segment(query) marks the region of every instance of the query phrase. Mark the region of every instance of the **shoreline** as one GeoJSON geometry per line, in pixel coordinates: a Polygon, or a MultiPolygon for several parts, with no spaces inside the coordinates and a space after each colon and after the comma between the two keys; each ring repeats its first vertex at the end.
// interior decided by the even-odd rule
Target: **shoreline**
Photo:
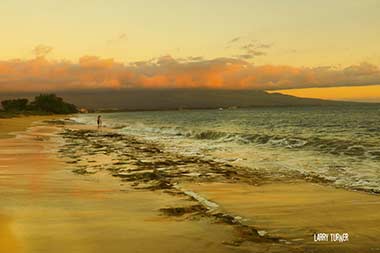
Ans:
{"type": "MultiPolygon", "coordinates": [[[[25,223],[17,213],[23,213],[15,203],[28,196],[20,196],[14,189],[25,191],[25,186],[16,182],[22,177],[30,181],[26,168],[42,174],[44,184],[30,191],[40,193],[48,211],[52,203],[58,204],[56,196],[64,201],[67,208],[80,208],[74,213],[68,214],[58,210],[50,211],[61,218],[56,225],[67,227],[67,223],[80,229],[88,228],[95,225],[111,231],[118,230],[120,234],[112,233],[115,237],[105,239],[91,231],[83,233],[91,238],[91,243],[100,240],[103,244],[117,241],[115,248],[101,248],[110,252],[125,252],[128,244],[133,244],[132,250],[175,250],[186,250],[188,243],[198,242],[197,252],[301,252],[308,250],[315,252],[356,252],[360,250],[371,250],[377,253],[375,237],[379,235],[380,216],[373,210],[380,206],[377,195],[340,189],[289,177],[279,181],[246,168],[198,157],[181,155],[165,151],[156,143],[144,141],[132,136],[118,134],[111,129],[98,130],[90,126],[65,124],[59,120],[52,123],[35,126],[19,134],[18,138],[0,139],[0,159],[17,157],[26,152],[20,149],[28,142],[28,150],[34,150],[30,157],[36,164],[21,160],[5,162],[7,171],[19,168],[21,174],[7,175],[0,166],[0,180],[5,176],[12,184],[2,186],[10,195],[7,200],[11,207],[0,211],[0,217],[8,217],[11,223],[0,220],[0,228],[4,223],[10,232],[25,223]],[[339,244],[313,243],[313,232],[350,232],[351,242],[339,244]],[[86,212],[108,221],[104,225],[100,219],[88,220],[84,223],[77,219],[82,211],[81,205],[77,206],[77,197],[89,204],[84,205],[86,212]],[[148,237],[156,238],[157,245],[153,248],[137,245],[143,243],[148,237]],[[325,214],[331,217],[341,217],[345,212],[348,218],[335,222],[318,214],[325,214]],[[126,234],[132,223],[136,233],[126,234]],[[46,156],[36,155],[45,149],[46,156]],[[356,219],[349,227],[350,217],[356,219]],[[107,220],[118,217],[116,223],[107,220]],[[137,218],[134,222],[125,215],[137,218]],[[174,230],[167,230],[168,223],[174,230]],[[171,241],[172,245],[168,246],[166,240],[171,241]],[[364,234],[367,229],[371,234],[364,234]],[[76,223],[69,222],[74,218],[76,223]],[[180,241],[173,243],[174,238],[180,241]]],[[[12,252],[39,252],[35,249],[54,249],[35,238],[49,235],[49,231],[38,231],[41,225],[33,223],[32,229],[22,232],[35,234],[31,238],[39,242],[28,241],[26,236],[16,232],[14,244],[28,244],[29,250],[12,252]]],[[[62,245],[62,241],[75,241],[71,249],[83,248],[88,242],[65,235],[54,234],[53,246],[62,245]]],[[[36,207],[27,206],[33,213],[40,214],[36,207]]],[[[49,219],[43,223],[51,226],[49,219]]]]}
{"type": "MultiPolygon", "coordinates": [[[[218,196],[218,189],[223,187],[210,187],[209,192],[198,185],[209,185],[226,184],[239,189],[250,188],[256,189],[263,195],[257,200],[264,199],[274,193],[270,191],[263,194],[261,189],[274,188],[281,186],[276,194],[285,199],[300,196],[297,188],[304,189],[308,193],[303,195],[303,200],[298,203],[287,203],[288,208],[294,209],[297,215],[289,218],[290,223],[300,215],[307,219],[307,216],[298,205],[307,205],[314,206],[309,211],[323,214],[326,203],[330,208],[327,213],[333,217],[342,215],[345,211],[356,219],[367,215],[371,217],[370,221],[360,220],[356,223],[357,229],[350,227],[352,235],[359,230],[362,234],[357,243],[361,247],[366,247],[366,243],[373,249],[376,241],[366,241],[366,237],[363,233],[366,227],[380,237],[380,231],[372,226],[380,223],[380,215],[375,215],[374,211],[367,211],[363,206],[372,210],[378,205],[379,209],[378,195],[371,192],[349,190],[329,185],[322,181],[317,179],[298,178],[291,175],[280,180],[271,178],[267,175],[250,170],[246,168],[197,157],[174,154],[162,150],[154,143],[139,141],[133,137],[112,132],[94,132],[82,129],[70,130],[67,137],[76,140],[76,144],[69,146],[72,153],[76,145],[88,150],[80,155],[81,159],[76,161],[76,157],[71,157],[71,162],[83,168],[76,173],[85,174],[97,173],[83,155],[87,152],[91,156],[95,153],[111,154],[118,153],[122,156],[113,157],[114,164],[105,164],[100,170],[107,170],[115,176],[139,189],[148,189],[173,194],[184,194],[196,199],[205,209],[188,210],[177,207],[163,211],[174,216],[179,214],[190,213],[196,217],[201,212],[205,216],[210,216],[218,217],[219,221],[238,227],[243,230],[248,228],[251,237],[238,239],[230,243],[235,246],[245,245],[247,241],[254,241],[262,239],[297,247],[302,245],[310,249],[318,248],[321,252],[332,250],[347,252],[355,252],[358,248],[353,244],[348,243],[344,246],[334,245],[319,249],[322,245],[312,243],[313,235],[308,233],[308,229],[300,225],[299,229],[305,229],[304,238],[298,238],[286,233],[278,234],[269,233],[265,226],[256,228],[254,224],[247,223],[243,220],[247,218],[236,209],[224,204],[224,200],[229,195],[229,191],[225,192],[220,198],[205,198],[210,191],[212,196],[218,196]],[[339,203],[342,199],[346,202],[351,200],[357,203],[338,205],[334,206],[328,202],[339,203]],[[211,208],[201,200],[217,204],[220,208],[211,208]],[[83,136],[86,143],[77,143],[83,136]],[[308,202],[309,198],[317,201],[308,202]],[[103,146],[98,146],[100,140],[103,146]],[[317,198],[323,198],[320,203],[317,198]],[[265,231],[261,235],[258,231],[265,231]],[[251,238],[254,233],[256,238],[251,238]],[[200,196],[199,200],[195,195],[200,196]]],[[[255,213],[255,201],[250,202],[234,195],[239,201],[235,205],[242,206],[251,205],[250,212],[255,213]]],[[[307,225],[319,227],[323,224],[328,227],[332,226],[320,217],[307,225]]],[[[254,214],[248,220],[257,219],[254,214]]],[[[277,207],[277,213],[283,209],[277,207]]],[[[336,227],[343,226],[337,223],[336,227]]],[[[244,196],[244,190],[240,196],[244,196]]],[[[275,212],[272,218],[276,218],[275,212]]],[[[245,196],[250,200],[250,196],[245,196]]]]}
{"type": "MultiPolygon", "coordinates": [[[[58,155],[63,143],[60,134],[62,128],[55,121],[53,125],[41,124],[34,126],[12,138],[0,140],[0,159],[3,163],[0,172],[0,191],[2,195],[0,213],[0,228],[9,243],[0,245],[0,250],[8,253],[17,252],[92,252],[177,252],[186,250],[186,252],[243,252],[239,248],[228,245],[231,240],[242,237],[241,232],[228,224],[220,223],[212,217],[206,218],[191,218],[187,214],[171,216],[165,215],[165,209],[179,206],[189,210],[196,210],[198,203],[186,196],[169,194],[157,191],[137,189],[104,171],[82,175],[73,172],[73,166],[58,155]],[[192,246],[196,241],[197,247],[192,246]]],[[[254,247],[263,250],[269,247],[279,247],[260,242],[254,247]]],[[[101,162],[107,162],[106,158],[99,156],[101,162]]]]}

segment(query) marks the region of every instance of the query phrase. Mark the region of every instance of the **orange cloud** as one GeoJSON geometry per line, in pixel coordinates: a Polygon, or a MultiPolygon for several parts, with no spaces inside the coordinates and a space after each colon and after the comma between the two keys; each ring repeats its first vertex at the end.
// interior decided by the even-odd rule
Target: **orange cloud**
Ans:
{"type": "Polygon", "coordinates": [[[367,85],[380,83],[380,67],[367,63],[350,66],[340,69],[331,67],[301,68],[289,66],[264,65],[258,66],[244,60],[235,58],[219,58],[208,60],[201,58],[176,59],[168,55],[155,59],[127,64],[110,59],[105,59],[94,56],[83,56],[77,62],[48,60],[42,56],[27,60],[16,60],[0,61],[0,91],[48,91],[74,89],[87,89],[110,88],[114,89],[127,88],[208,88],[231,89],[258,89],[269,90],[320,87],[345,86],[349,85],[356,86],[367,85]]]}

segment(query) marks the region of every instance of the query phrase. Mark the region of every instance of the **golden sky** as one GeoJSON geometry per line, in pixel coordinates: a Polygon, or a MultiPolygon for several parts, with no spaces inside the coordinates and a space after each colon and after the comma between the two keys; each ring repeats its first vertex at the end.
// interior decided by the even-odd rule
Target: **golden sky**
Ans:
{"type": "Polygon", "coordinates": [[[378,86],[367,86],[380,84],[380,2],[376,0],[312,0],[308,1],[288,0],[279,1],[231,0],[167,0],[163,1],[155,0],[80,0],[53,1],[49,0],[3,0],[0,9],[1,46],[0,51],[0,91],[81,89],[141,87],[146,88],[167,87],[171,88],[192,87],[277,90],[322,87],[349,86],[364,86],[356,88],[291,90],[285,92],[304,96],[356,100],[360,91],[360,100],[380,101],[378,86]]]}
{"type": "Polygon", "coordinates": [[[308,98],[312,97],[313,98],[348,101],[352,100],[366,102],[379,102],[380,94],[380,85],[373,85],[369,86],[341,87],[317,88],[295,89],[285,90],[269,91],[272,92],[277,92],[289,95],[308,98]]]}

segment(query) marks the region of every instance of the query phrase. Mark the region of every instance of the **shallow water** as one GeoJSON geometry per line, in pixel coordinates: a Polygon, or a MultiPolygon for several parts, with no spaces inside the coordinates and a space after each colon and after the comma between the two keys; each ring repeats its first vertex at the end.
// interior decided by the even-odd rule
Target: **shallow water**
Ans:
{"type": "Polygon", "coordinates": [[[322,185],[301,182],[293,183],[277,183],[258,186],[240,184],[218,183],[208,183],[197,184],[189,183],[182,186],[192,190],[212,201],[216,201],[228,212],[244,217],[246,224],[252,225],[260,231],[275,236],[286,238],[293,243],[302,243],[304,252],[380,252],[379,243],[380,230],[379,226],[380,214],[377,210],[380,208],[378,196],[360,192],[353,192],[322,185]],[[331,233],[348,234],[348,241],[340,242],[330,240],[317,243],[312,236],[316,233],[331,233]]]}
{"type": "MultiPolygon", "coordinates": [[[[247,166],[253,169],[272,172],[274,177],[296,171],[308,176],[313,176],[322,178],[335,185],[362,190],[380,192],[380,106],[371,105],[365,106],[319,107],[264,108],[229,110],[199,110],[109,113],[103,115],[103,121],[106,126],[118,128],[120,132],[134,135],[163,143],[169,149],[177,152],[211,156],[217,159],[247,166]]],[[[82,114],[75,119],[81,123],[92,124],[96,123],[96,114],[82,114]]]]}

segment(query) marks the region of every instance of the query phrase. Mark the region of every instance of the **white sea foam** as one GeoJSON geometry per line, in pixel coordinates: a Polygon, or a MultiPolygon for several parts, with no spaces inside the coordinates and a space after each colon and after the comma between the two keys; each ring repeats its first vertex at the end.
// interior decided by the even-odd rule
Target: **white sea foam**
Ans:
{"type": "MultiPolygon", "coordinates": [[[[269,172],[276,176],[295,171],[300,173],[307,177],[318,177],[339,186],[370,191],[380,191],[380,115],[375,107],[359,107],[344,108],[262,108],[258,109],[225,111],[221,114],[211,110],[196,111],[146,112],[135,112],[103,114],[103,122],[108,126],[117,128],[120,133],[129,134],[152,141],[160,142],[167,150],[184,154],[203,156],[246,166],[258,170],[269,172]]],[[[97,114],[84,114],[75,119],[82,123],[95,125],[97,114]]]]}
{"type": "Polygon", "coordinates": [[[217,203],[210,201],[199,194],[189,190],[184,189],[181,187],[177,185],[174,185],[174,187],[182,192],[198,201],[198,202],[204,206],[211,212],[215,211],[216,210],[220,207],[219,206],[217,203]]]}

